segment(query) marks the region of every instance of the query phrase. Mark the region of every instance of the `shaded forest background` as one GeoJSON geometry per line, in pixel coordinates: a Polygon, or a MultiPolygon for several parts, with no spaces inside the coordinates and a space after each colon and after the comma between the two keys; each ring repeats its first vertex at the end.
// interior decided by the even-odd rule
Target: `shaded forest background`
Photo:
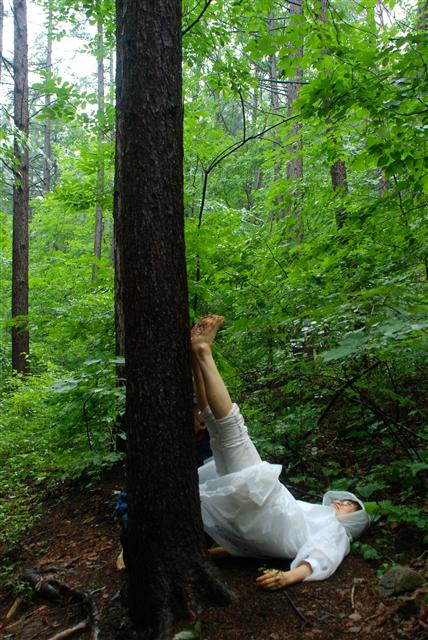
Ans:
{"type": "MultiPolygon", "coordinates": [[[[186,2],[183,6],[183,44],[185,159],[185,220],[191,318],[213,311],[227,318],[217,351],[222,373],[247,416],[254,439],[264,455],[283,463],[288,483],[314,500],[328,487],[354,490],[367,500],[374,517],[386,523],[372,545],[356,542],[365,557],[386,564],[400,559],[401,548],[393,545],[393,531],[404,531],[409,540],[419,540],[428,520],[421,509],[426,478],[428,282],[427,170],[428,88],[428,3],[324,0],[303,3],[262,0],[186,2]]],[[[13,119],[13,64],[4,56],[1,61],[1,80],[6,98],[1,111],[0,226],[1,293],[0,390],[0,542],[8,545],[41,515],[43,498],[60,481],[79,478],[89,482],[122,458],[120,417],[124,406],[120,313],[115,312],[113,201],[115,119],[114,106],[115,25],[113,1],[37,1],[46,18],[46,37],[33,46],[29,95],[30,118],[29,135],[18,134],[13,119]],[[29,314],[12,317],[12,187],[20,179],[13,139],[29,152],[29,314]],[[60,78],[61,38],[70,33],[82,39],[82,47],[95,61],[97,74],[74,83],[60,78]],[[29,333],[30,347],[23,372],[11,371],[11,327],[29,333]]]]}

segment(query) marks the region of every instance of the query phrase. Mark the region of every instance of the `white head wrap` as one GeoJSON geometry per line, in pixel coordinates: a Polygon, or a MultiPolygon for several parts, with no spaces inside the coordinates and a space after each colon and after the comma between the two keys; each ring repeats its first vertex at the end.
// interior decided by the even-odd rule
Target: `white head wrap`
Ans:
{"type": "Polygon", "coordinates": [[[350,540],[354,540],[358,538],[370,524],[370,519],[362,501],[352,493],[345,491],[329,491],[324,494],[322,503],[324,506],[328,506],[335,500],[351,500],[357,503],[361,506],[360,510],[343,515],[337,516],[337,520],[343,525],[350,540]]]}

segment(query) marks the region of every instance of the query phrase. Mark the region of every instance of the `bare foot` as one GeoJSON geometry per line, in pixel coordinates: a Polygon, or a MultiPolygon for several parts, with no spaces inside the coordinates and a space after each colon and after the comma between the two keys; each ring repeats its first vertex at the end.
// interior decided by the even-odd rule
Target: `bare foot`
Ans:
{"type": "Polygon", "coordinates": [[[193,327],[191,331],[191,338],[192,346],[203,344],[211,345],[215,337],[218,330],[224,322],[224,317],[212,314],[208,314],[193,327]]]}

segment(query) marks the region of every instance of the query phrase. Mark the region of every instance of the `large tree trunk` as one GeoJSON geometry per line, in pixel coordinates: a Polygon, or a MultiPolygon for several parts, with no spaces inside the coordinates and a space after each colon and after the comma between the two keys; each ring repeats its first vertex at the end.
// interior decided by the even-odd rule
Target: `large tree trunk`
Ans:
{"type": "MultiPolygon", "coordinates": [[[[118,161],[122,156],[124,152],[121,144],[123,139],[116,134],[116,146],[113,207],[113,238],[112,242],[115,270],[115,280],[114,284],[115,294],[115,325],[116,355],[124,357],[125,353],[125,335],[123,305],[123,286],[121,274],[122,274],[120,254],[120,249],[122,242],[120,236],[121,222],[121,200],[119,191],[121,162],[118,161]]],[[[116,59],[116,116],[117,120],[121,107],[122,85],[122,66],[121,49],[118,45],[116,59]]],[[[119,380],[124,379],[125,375],[124,367],[117,368],[117,376],[119,380]]],[[[118,23],[116,38],[118,43],[120,38],[118,23]]],[[[118,130],[119,124],[117,121],[116,125],[116,130],[118,130]]]]}
{"type": "Polygon", "coordinates": [[[182,157],[181,38],[181,0],[117,0],[118,37],[118,61],[122,69],[122,85],[118,105],[118,215],[121,272],[124,294],[125,346],[127,383],[126,408],[129,511],[129,604],[131,616],[139,627],[141,638],[162,638],[175,619],[195,614],[206,606],[226,602],[229,594],[217,579],[212,566],[205,556],[197,483],[192,412],[192,391],[186,270],[185,271],[182,157]]]}
{"type": "MultiPolygon", "coordinates": [[[[104,101],[105,97],[104,66],[104,32],[100,8],[98,2],[97,37],[97,83],[98,105],[98,161],[96,191],[95,219],[94,238],[94,256],[97,260],[101,259],[103,231],[103,214],[102,201],[104,193],[104,164],[103,155],[104,129],[105,125],[104,118],[104,101]]],[[[98,268],[97,263],[94,263],[92,270],[92,281],[96,280],[98,268]]]]}
{"type": "Polygon", "coordinates": [[[15,168],[15,176],[13,194],[13,241],[12,264],[12,316],[15,320],[12,330],[12,368],[20,372],[25,372],[29,370],[27,358],[29,350],[28,313],[28,222],[29,200],[29,166],[28,141],[29,124],[28,103],[28,63],[27,40],[27,17],[25,0],[14,0],[13,6],[14,18],[14,122],[16,130],[14,144],[15,168]]]}
{"type": "MultiPolygon", "coordinates": [[[[52,123],[50,118],[46,118],[44,126],[44,147],[43,170],[43,190],[45,193],[51,191],[51,179],[52,157],[52,145],[51,141],[52,137],[52,123]]],[[[48,14],[47,37],[47,46],[46,69],[48,73],[52,73],[52,9],[49,5],[48,14]]],[[[51,103],[51,94],[47,93],[45,96],[45,105],[48,109],[51,103]]]]}

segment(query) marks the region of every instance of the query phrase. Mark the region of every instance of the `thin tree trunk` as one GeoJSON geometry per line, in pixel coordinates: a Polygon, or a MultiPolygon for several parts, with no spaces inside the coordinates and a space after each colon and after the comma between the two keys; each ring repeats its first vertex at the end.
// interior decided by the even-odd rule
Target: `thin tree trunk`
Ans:
{"type": "MultiPolygon", "coordinates": [[[[276,111],[279,107],[279,96],[277,66],[277,61],[276,54],[274,53],[269,56],[269,73],[270,81],[271,101],[271,105],[272,109],[276,111]]],[[[271,34],[275,33],[274,32],[275,26],[275,17],[273,13],[270,13],[268,17],[268,29],[271,34]]]]}
{"type": "MultiPolygon", "coordinates": [[[[333,190],[342,197],[348,194],[347,172],[345,162],[339,158],[330,168],[333,190]]],[[[346,209],[341,202],[336,212],[336,224],[339,229],[342,228],[346,220],[346,209]]]]}
{"type": "Polygon", "coordinates": [[[29,165],[28,142],[29,124],[28,101],[28,62],[27,39],[27,16],[25,0],[14,0],[13,6],[14,20],[14,122],[15,126],[14,153],[16,167],[13,194],[13,240],[12,263],[12,316],[15,320],[12,330],[12,367],[19,372],[29,372],[27,357],[29,353],[28,308],[28,234],[29,198],[29,165]]]}
{"type": "MultiPolygon", "coordinates": [[[[43,173],[43,190],[45,193],[51,191],[51,177],[52,155],[52,146],[51,142],[52,134],[52,123],[50,118],[46,118],[44,126],[44,150],[43,173]]],[[[47,37],[47,47],[46,70],[50,74],[52,71],[52,9],[49,5],[48,14],[47,37]]],[[[45,105],[48,109],[51,104],[51,94],[48,92],[45,96],[45,105]]]]}
{"type": "MultiPolygon", "coordinates": [[[[280,106],[277,68],[277,58],[275,53],[269,56],[269,69],[270,91],[270,99],[272,111],[277,112],[280,106]]],[[[270,13],[268,17],[268,27],[269,33],[273,34],[275,27],[275,17],[273,13],[270,13]]],[[[276,159],[274,166],[274,174],[275,180],[279,180],[281,176],[281,163],[276,159]]],[[[276,132],[274,135],[274,147],[279,150],[280,141],[276,132]]],[[[278,204],[283,200],[279,195],[276,200],[278,204]]],[[[277,155],[278,151],[274,154],[277,155]]]]}
{"type": "MultiPolygon", "coordinates": [[[[259,86],[260,85],[256,84],[253,95],[252,122],[255,127],[258,120],[259,98],[259,86]]],[[[257,190],[261,188],[263,179],[263,174],[262,170],[259,165],[256,170],[251,190],[257,190]]],[[[256,65],[255,70],[255,76],[257,80],[260,75],[259,69],[256,65]]]]}
{"type": "MultiPolygon", "coordinates": [[[[302,126],[300,122],[294,120],[291,130],[292,142],[288,147],[288,151],[291,157],[287,164],[286,170],[286,174],[288,181],[295,182],[302,178],[303,174],[303,163],[302,150],[303,146],[301,132],[302,126]]],[[[296,221],[294,235],[293,239],[297,239],[301,242],[304,237],[304,231],[301,216],[301,194],[298,186],[294,186],[292,192],[293,200],[289,210],[289,215],[293,217],[296,221]]],[[[293,82],[287,83],[287,115],[292,116],[294,108],[294,103],[298,98],[300,90],[300,86],[303,76],[303,71],[301,67],[297,66],[294,72],[293,82]]],[[[298,0],[299,4],[297,2],[289,5],[289,11],[290,21],[292,24],[294,16],[303,14],[302,3],[298,0]]],[[[303,47],[298,47],[296,52],[290,52],[290,56],[294,58],[301,58],[303,55],[303,47]]]]}
{"type": "Polygon", "coordinates": [[[379,0],[378,0],[377,4],[375,8],[375,19],[378,26],[381,30],[384,30],[385,26],[384,16],[383,3],[379,0]]]}
{"type": "MultiPolygon", "coordinates": [[[[330,172],[333,191],[341,198],[336,207],[336,225],[339,230],[345,225],[347,214],[345,205],[342,200],[348,193],[347,173],[345,161],[339,156],[341,155],[336,137],[333,134],[332,138],[332,142],[335,148],[337,148],[336,153],[337,158],[330,168],[330,172]]],[[[327,22],[327,12],[329,9],[329,0],[321,0],[321,13],[320,18],[322,22],[327,22]]],[[[331,120],[327,117],[327,124],[331,124],[331,120]]]]}
{"type": "Polygon", "coordinates": [[[423,31],[427,31],[428,27],[428,0],[419,0],[418,5],[418,28],[423,31]]]}
{"type": "MultiPolygon", "coordinates": [[[[292,157],[287,166],[287,177],[291,180],[297,180],[303,176],[303,159],[301,153],[302,149],[301,124],[295,120],[291,131],[294,141],[289,147],[289,151],[292,157]]],[[[300,66],[295,69],[294,82],[287,83],[287,115],[291,116],[293,112],[293,107],[295,100],[299,97],[300,86],[303,76],[302,68],[300,66]]],[[[294,15],[303,15],[303,9],[301,1],[298,6],[297,3],[289,5],[289,13],[291,20],[294,15]]],[[[303,53],[303,47],[299,47],[296,53],[291,55],[294,57],[302,57],[303,53]]]]}
{"type": "Polygon", "coordinates": [[[188,300],[184,245],[181,67],[181,0],[117,0],[118,47],[123,76],[118,109],[117,129],[119,229],[121,276],[124,292],[126,373],[127,377],[126,407],[129,514],[129,604],[131,616],[139,628],[139,638],[163,638],[176,618],[184,618],[218,602],[226,603],[229,594],[219,581],[212,565],[205,555],[197,483],[192,412],[192,387],[189,336],[188,300]]]}
{"type": "Polygon", "coordinates": [[[111,92],[114,87],[115,76],[114,69],[114,49],[112,48],[110,49],[109,58],[109,76],[110,86],[110,90],[111,92]]]}
{"type": "MultiPolygon", "coordinates": [[[[104,81],[104,30],[101,16],[99,14],[97,22],[97,77],[98,85],[97,89],[98,93],[98,162],[96,192],[97,197],[96,201],[95,210],[94,249],[94,256],[97,260],[101,259],[103,231],[103,214],[102,201],[104,193],[104,166],[103,153],[104,131],[104,94],[105,90],[104,81]]],[[[92,280],[95,281],[97,276],[98,264],[94,262],[92,272],[92,280]]]]}
{"type": "Polygon", "coordinates": [[[379,178],[379,184],[378,188],[379,192],[380,195],[384,195],[388,190],[390,185],[389,182],[382,172],[381,171],[379,178]]]}

